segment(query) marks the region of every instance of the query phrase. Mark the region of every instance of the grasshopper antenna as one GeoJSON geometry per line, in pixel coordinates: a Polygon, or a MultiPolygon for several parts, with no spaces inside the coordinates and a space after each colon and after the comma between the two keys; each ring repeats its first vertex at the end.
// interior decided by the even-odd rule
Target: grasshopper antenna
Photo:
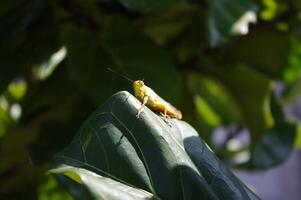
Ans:
{"type": "Polygon", "coordinates": [[[128,77],[120,73],[119,73],[116,71],[110,68],[107,68],[108,70],[120,76],[133,83],[134,81],[128,77]]]}

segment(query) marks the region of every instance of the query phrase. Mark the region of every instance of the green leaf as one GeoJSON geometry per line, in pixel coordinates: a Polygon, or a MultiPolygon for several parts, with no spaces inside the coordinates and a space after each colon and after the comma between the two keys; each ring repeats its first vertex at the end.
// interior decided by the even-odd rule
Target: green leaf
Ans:
{"type": "Polygon", "coordinates": [[[195,97],[195,101],[198,113],[203,117],[200,118],[208,119],[208,122],[213,120],[213,122],[219,122],[217,123],[208,123],[214,125],[219,125],[234,122],[241,122],[241,113],[239,112],[239,108],[237,104],[226,87],[219,81],[213,77],[200,74],[190,73],[188,77],[188,82],[189,88],[195,97]],[[197,106],[199,102],[201,105],[197,106]]]}
{"type": "MultiPolygon", "coordinates": [[[[209,36],[207,26],[208,10],[204,8],[196,7],[196,9],[189,12],[189,13],[177,20],[179,22],[188,17],[188,22],[189,22],[185,28],[177,38],[171,41],[172,43],[179,40],[179,42],[175,47],[176,52],[178,60],[184,63],[189,63],[197,57],[204,55],[200,55],[200,52],[205,52],[208,50],[209,36]]],[[[204,56],[207,57],[207,55],[204,56]]]]}
{"type": "Polygon", "coordinates": [[[9,112],[9,105],[7,99],[5,98],[1,95],[0,98],[0,137],[1,139],[4,135],[5,136],[7,129],[12,122],[9,112]]]}
{"type": "MultiPolygon", "coordinates": [[[[39,165],[49,162],[57,152],[67,144],[73,136],[73,132],[79,128],[80,124],[90,113],[95,107],[89,104],[81,97],[68,78],[66,73],[65,68],[58,68],[52,75],[42,82],[36,82],[29,85],[28,90],[29,90],[22,102],[22,121],[27,122],[24,123],[20,132],[26,132],[35,133],[34,139],[27,144],[27,152],[30,156],[32,164],[39,165]]],[[[15,137],[28,137],[27,134],[20,136],[15,137]]]]}
{"type": "Polygon", "coordinates": [[[298,124],[296,136],[295,145],[298,149],[301,149],[301,124],[298,124]]]}
{"type": "Polygon", "coordinates": [[[162,0],[158,1],[146,0],[118,0],[119,2],[127,8],[131,10],[133,10],[143,12],[149,12],[165,8],[184,1],[185,0],[162,0]]]}
{"type": "Polygon", "coordinates": [[[68,72],[72,80],[76,82],[79,88],[83,93],[89,97],[95,102],[102,102],[104,99],[104,95],[111,95],[114,87],[116,87],[116,79],[114,79],[113,74],[109,74],[105,67],[112,66],[113,62],[108,54],[104,51],[99,42],[95,33],[89,31],[85,29],[80,29],[71,25],[63,27],[62,34],[62,39],[68,51],[66,59],[66,63],[68,72]]]}
{"type": "Polygon", "coordinates": [[[245,124],[249,129],[251,133],[252,142],[254,143],[274,124],[273,118],[270,112],[270,106],[269,101],[271,89],[271,84],[272,82],[263,75],[245,66],[239,66],[226,70],[220,71],[218,77],[224,85],[227,88],[239,107],[245,124]]]}
{"type": "Polygon", "coordinates": [[[170,99],[172,103],[177,104],[180,98],[180,77],[177,71],[174,63],[170,55],[164,50],[157,46],[144,34],[135,26],[122,17],[108,17],[105,22],[102,28],[102,32],[101,36],[93,32],[83,29],[78,29],[73,26],[65,27],[63,32],[68,51],[67,62],[69,74],[76,82],[82,91],[84,91],[95,102],[99,103],[104,101],[106,97],[111,95],[115,92],[122,89],[131,90],[131,83],[119,76],[107,70],[108,67],[112,68],[121,73],[126,75],[135,80],[140,79],[144,79],[146,84],[154,89],[158,94],[164,98],[170,99]]]}
{"type": "MultiPolygon", "coordinates": [[[[104,177],[85,169],[81,168],[77,168],[69,166],[61,166],[55,169],[49,171],[52,173],[59,174],[63,174],[67,177],[82,185],[84,189],[88,192],[91,198],[89,199],[100,199],[98,200],[105,199],[115,200],[134,199],[140,200],[149,199],[154,199],[153,195],[147,192],[140,189],[134,188],[122,183],[109,178],[104,177]]],[[[80,196],[79,199],[85,198],[87,196],[80,196]]]]}
{"type": "Polygon", "coordinates": [[[288,63],[288,57],[290,49],[290,44],[289,37],[285,34],[280,32],[263,29],[255,32],[247,36],[242,38],[235,43],[229,46],[224,49],[225,54],[224,57],[231,65],[235,61],[239,63],[243,63],[273,78],[280,78],[282,77],[288,63]]]}
{"type": "Polygon", "coordinates": [[[222,81],[211,75],[198,73],[190,72],[186,74],[186,88],[187,94],[185,94],[186,100],[185,107],[182,108],[185,115],[185,120],[189,121],[198,131],[202,133],[202,138],[211,145],[212,139],[212,133],[213,129],[220,125],[224,125],[232,123],[243,123],[243,118],[242,113],[238,104],[231,94],[231,90],[228,89],[222,81]],[[189,106],[188,102],[192,103],[190,107],[189,106]]]}
{"type": "Polygon", "coordinates": [[[250,163],[251,168],[261,169],[265,169],[274,166],[283,162],[288,158],[290,154],[293,150],[296,133],[296,125],[287,123],[278,123],[275,127],[265,134],[261,139],[255,146],[254,150],[252,152],[250,163]]]}
{"type": "MultiPolygon", "coordinates": [[[[291,37],[290,40],[291,47],[290,51],[288,55],[288,64],[286,68],[284,70],[284,81],[288,83],[291,83],[295,81],[300,77],[301,77],[301,67],[300,69],[301,62],[301,58],[300,60],[301,54],[301,42],[299,39],[299,37],[291,37]]],[[[301,26],[296,26],[299,27],[301,26]]]]}
{"type": "Polygon", "coordinates": [[[16,81],[9,84],[8,89],[7,89],[9,94],[14,100],[18,101],[22,99],[26,93],[27,87],[27,83],[25,81],[21,80],[17,81],[16,81]]]}
{"type": "Polygon", "coordinates": [[[115,66],[122,71],[128,72],[131,78],[138,79],[142,79],[162,97],[170,100],[174,104],[179,104],[181,84],[180,75],[176,68],[175,62],[169,53],[161,47],[156,45],[134,25],[123,18],[115,16],[107,19],[103,29],[102,40],[105,50],[110,54],[113,59],[115,66]],[[114,23],[114,26],[110,25],[114,23]]]}
{"type": "Polygon", "coordinates": [[[162,20],[158,22],[156,18],[153,22],[147,22],[150,24],[146,26],[145,25],[144,32],[152,38],[156,43],[157,44],[162,45],[166,44],[177,37],[183,30],[187,29],[187,25],[189,20],[184,14],[182,16],[175,18],[169,19],[164,19],[164,15],[162,13],[162,20]]]}
{"type": "Polygon", "coordinates": [[[274,18],[276,16],[277,12],[277,7],[278,7],[276,2],[274,1],[276,0],[263,0],[264,9],[261,11],[260,16],[262,19],[266,20],[270,20],[274,18]]]}
{"type": "Polygon", "coordinates": [[[8,84],[12,79],[25,72],[31,71],[31,66],[40,64],[45,61],[56,51],[60,48],[57,31],[55,27],[54,27],[49,24],[45,23],[45,25],[36,30],[32,30],[31,34],[24,38],[24,40],[15,46],[11,44],[12,46],[0,48],[0,63],[2,67],[0,69],[0,93],[6,88],[8,84]],[[49,31],[49,28],[52,28],[52,31],[49,31]]]}
{"type": "Polygon", "coordinates": [[[257,5],[253,1],[249,0],[241,0],[237,1],[227,0],[215,0],[212,4],[210,8],[209,16],[209,20],[210,42],[211,46],[217,46],[226,42],[232,37],[236,35],[244,35],[248,33],[248,27],[249,23],[255,23],[257,20],[257,5]]]}
{"type": "Polygon", "coordinates": [[[72,196],[68,193],[64,191],[61,190],[63,189],[59,187],[57,182],[53,175],[49,176],[48,175],[45,179],[44,177],[43,183],[39,183],[38,192],[38,199],[41,200],[73,200],[72,196]]]}
{"type": "Polygon", "coordinates": [[[254,169],[266,169],[280,164],[284,162],[288,158],[292,151],[293,151],[297,132],[297,124],[287,121],[280,105],[274,97],[272,97],[271,102],[271,110],[275,121],[275,125],[268,130],[256,144],[252,150],[251,154],[251,158],[246,165],[249,168],[254,169]]]}
{"type": "Polygon", "coordinates": [[[197,132],[185,122],[173,119],[166,122],[160,117],[145,107],[138,120],[135,115],[141,104],[138,100],[127,92],[119,92],[113,96],[103,105],[92,114],[82,127],[71,143],[55,159],[55,167],[63,164],[75,167],[84,168],[105,177],[113,179],[118,182],[145,190],[163,199],[259,199],[248,189],[220,162],[206,145],[199,137],[197,132]]]}
{"type": "Polygon", "coordinates": [[[1,1],[0,6],[0,36],[1,40],[0,45],[0,95],[5,90],[10,81],[18,75],[24,68],[34,64],[38,64],[36,60],[42,61],[45,52],[50,54],[57,42],[52,39],[55,31],[51,32],[49,30],[49,26],[45,23],[47,27],[47,32],[44,32],[43,26],[39,27],[41,29],[30,32],[28,31],[28,27],[39,13],[44,2],[44,0],[34,0],[29,2],[25,0],[16,1],[1,1]]]}

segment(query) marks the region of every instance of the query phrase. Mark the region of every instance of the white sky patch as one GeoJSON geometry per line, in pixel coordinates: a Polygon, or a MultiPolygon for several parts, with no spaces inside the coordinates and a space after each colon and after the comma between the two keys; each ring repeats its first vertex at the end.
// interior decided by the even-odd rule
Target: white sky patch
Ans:
{"type": "Polygon", "coordinates": [[[256,12],[249,10],[250,11],[246,11],[233,25],[231,29],[231,33],[235,35],[244,35],[248,34],[249,30],[249,25],[250,23],[254,23],[254,25],[257,21],[257,16],[256,12]]]}

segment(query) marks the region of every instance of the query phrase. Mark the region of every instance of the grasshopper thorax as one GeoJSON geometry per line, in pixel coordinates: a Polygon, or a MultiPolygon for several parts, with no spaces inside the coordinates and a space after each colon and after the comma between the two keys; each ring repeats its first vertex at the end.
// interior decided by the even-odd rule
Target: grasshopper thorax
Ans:
{"type": "Polygon", "coordinates": [[[133,85],[135,96],[141,100],[145,95],[145,89],[144,85],[145,86],[143,81],[139,80],[136,81],[135,82],[134,80],[133,85]]]}

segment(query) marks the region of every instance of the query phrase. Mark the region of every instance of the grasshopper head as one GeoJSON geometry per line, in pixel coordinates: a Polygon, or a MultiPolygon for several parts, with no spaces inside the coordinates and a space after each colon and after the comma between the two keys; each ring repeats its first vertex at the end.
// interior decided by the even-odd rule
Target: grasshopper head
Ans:
{"type": "Polygon", "coordinates": [[[134,81],[133,85],[135,86],[133,87],[137,86],[135,87],[140,87],[144,86],[144,82],[140,80],[136,80],[138,81],[134,81]]]}
{"type": "Polygon", "coordinates": [[[144,82],[140,80],[136,80],[138,81],[134,81],[133,84],[134,92],[136,97],[141,98],[145,97],[144,96],[145,91],[144,90],[144,82]]]}

